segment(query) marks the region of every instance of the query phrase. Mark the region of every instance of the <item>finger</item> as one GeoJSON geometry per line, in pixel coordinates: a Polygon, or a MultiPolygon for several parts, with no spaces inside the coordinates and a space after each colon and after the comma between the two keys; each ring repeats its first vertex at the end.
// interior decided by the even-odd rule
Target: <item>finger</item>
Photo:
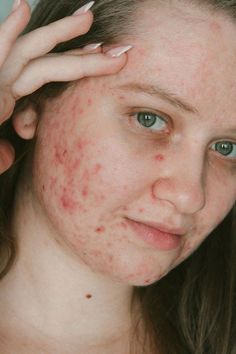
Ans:
{"type": "Polygon", "coordinates": [[[20,77],[14,84],[12,88],[13,95],[17,98],[27,95],[35,91],[43,85],[52,81],[72,81],[80,79],[84,77],[114,74],[120,70],[126,64],[126,55],[122,55],[114,58],[104,54],[88,54],[90,55],[76,56],[71,55],[55,58],[46,57],[38,59],[30,63],[25,69],[20,77]]]}
{"type": "Polygon", "coordinates": [[[75,49],[66,51],[67,52],[55,53],[51,53],[47,54],[47,56],[54,57],[62,56],[67,55],[81,55],[90,54],[101,53],[102,51],[101,47],[102,43],[93,43],[95,44],[90,44],[82,48],[75,49]]]}
{"type": "Polygon", "coordinates": [[[23,0],[22,1],[21,5],[14,11],[1,23],[0,28],[0,68],[8,56],[8,55],[16,39],[20,34],[26,26],[30,19],[30,8],[28,4],[23,0]]]}
{"type": "Polygon", "coordinates": [[[43,27],[37,29],[19,38],[12,49],[2,69],[0,81],[4,84],[13,82],[19,75],[28,62],[33,59],[43,56],[52,50],[59,43],[70,40],[87,32],[91,26],[93,17],[92,13],[90,11],[84,14],[75,16],[69,16],[43,27]]]}
{"type": "Polygon", "coordinates": [[[37,126],[38,120],[36,111],[31,107],[29,107],[23,111],[14,114],[12,118],[12,123],[15,130],[18,135],[23,139],[28,140],[33,138],[35,134],[37,126]]]}
{"type": "Polygon", "coordinates": [[[12,113],[15,105],[15,101],[11,93],[8,89],[4,90],[1,90],[0,88],[0,125],[7,119],[11,116],[12,113]]]}
{"type": "Polygon", "coordinates": [[[7,170],[13,163],[15,158],[15,154],[14,149],[8,141],[4,140],[0,140],[0,174],[1,174],[7,170]]]}

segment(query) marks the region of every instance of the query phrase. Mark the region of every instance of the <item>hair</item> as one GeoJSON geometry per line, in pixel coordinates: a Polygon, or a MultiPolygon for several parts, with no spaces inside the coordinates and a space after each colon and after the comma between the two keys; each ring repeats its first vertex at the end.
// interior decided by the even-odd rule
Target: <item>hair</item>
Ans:
{"type": "MultiPolygon", "coordinates": [[[[151,353],[170,354],[230,354],[234,345],[235,331],[236,304],[235,283],[236,242],[235,206],[219,226],[212,232],[194,254],[156,283],[146,287],[134,287],[134,299],[138,300],[141,305],[141,311],[134,334],[138,343],[140,323],[145,330],[145,337],[142,343],[142,354],[146,353],[146,348],[152,348],[151,353]]],[[[144,4],[145,0],[97,0],[92,9],[94,16],[94,21],[91,28],[87,34],[56,46],[52,52],[60,52],[81,47],[90,43],[101,42],[108,44],[118,43],[124,36],[131,35],[135,11],[144,4]]],[[[17,155],[15,164],[6,172],[0,176],[0,236],[1,268],[0,278],[4,277],[10,270],[17,256],[17,244],[10,234],[11,213],[13,208],[17,182],[24,158],[32,147],[33,143],[24,141],[17,137],[10,120],[0,127],[0,137],[9,139],[15,147],[17,155]]],[[[88,1],[84,0],[41,0],[33,11],[32,18],[24,33],[28,32],[69,15],[88,1]]],[[[15,112],[21,111],[32,104],[40,117],[46,101],[60,96],[71,83],[49,83],[33,94],[19,100],[16,105],[15,112]]],[[[216,0],[191,0],[188,2],[202,6],[208,7],[216,11],[223,11],[233,19],[236,19],[236,1],[216,0]]],[[[163,0],[156,0],[157,4],[163,0]]]]}

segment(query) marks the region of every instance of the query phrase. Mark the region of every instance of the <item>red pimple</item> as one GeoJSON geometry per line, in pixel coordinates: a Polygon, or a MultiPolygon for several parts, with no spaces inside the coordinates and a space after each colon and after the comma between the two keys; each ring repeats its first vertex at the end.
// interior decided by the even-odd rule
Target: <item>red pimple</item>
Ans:
{"type": "Polygon", "coordinates": [[[101,226],[95,229],[97,230],[94,230],[98,233],[103,233],[105,231],[105,227],[103,226],[101,226]]]}
{"type": "Polygon", "coordinates": [[[157,161],[164,161],[164,156],[162,154],[158,154],[154,156],[154,160],[157,161]]]}

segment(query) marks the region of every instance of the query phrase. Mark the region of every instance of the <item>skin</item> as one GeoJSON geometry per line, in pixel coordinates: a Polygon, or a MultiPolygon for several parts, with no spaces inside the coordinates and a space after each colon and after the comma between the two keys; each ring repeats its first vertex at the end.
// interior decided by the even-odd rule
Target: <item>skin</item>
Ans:
{"type": "MultiPolygon", "coordinates": [[[[73,85],[59,98],[49,103],[39,125],[35,150],[32,159],[28,164],[18,195],[13,228],[19,240],[20,257],[15,267],[2,283],[1,301],[7,314],[6,301],[17,319],[24,318],[25,326],[32,324],[42,332],[49,333],[54,340],[60,338],[60,343],[51,342],[44,339],[42,348],[55,349],[61,354],[60,344],[69,349],[81,348],[87,353],[95,353],[88,345],[99,340],[104,346],[99,353],[104,353],[111,338],[123,328],[128,332],[131,321],[128,310],[134,285],[144,286],[158,280],[194,251],[229,212],[236,200],[236,159],[229,159],[213,150],[213,144],[221,140],[236,141],[235,127],[236,89],[234,78],[236,73],[235,42],[236,27],[222,14],[210,14],[190,6],[185,9],[177,1],[174,7],[163,6],[158,9],[143,8],[137,17],[135,37],[131,36],[123,44],[131,44],[135,47],[129,52],[127,66],[116,76],[84,79],[73,85]],[[186,231],[178,248],[168,251],[155,248],[140,240],[126,222],[126,217],[142,221],[151,221],[182,228],[186,231]],[[160,98],[119,88],[129,82],[160,84],[195,107],[198,113],[190,113],[160,98]],[[149,111],[162,112],[169,119],[161,134],[158,130],[153,134],[142,128],[130,118],[130,112],[149,111]],[[28,290],[33,288],[37,295],[37,302],[28,290]],[[46,326],[43,320],[49,316],[51,322],[46,326]],[[17,298],[6,289],[14,289],[17,298]],[[86,338],[82,344],[77,338],[86,338]]],[[[125,348],[113,347],[115,353],[123,353],[125,348]]],[[[34,331],[30,330],[28,336],[34,338],[34,331]]]]}

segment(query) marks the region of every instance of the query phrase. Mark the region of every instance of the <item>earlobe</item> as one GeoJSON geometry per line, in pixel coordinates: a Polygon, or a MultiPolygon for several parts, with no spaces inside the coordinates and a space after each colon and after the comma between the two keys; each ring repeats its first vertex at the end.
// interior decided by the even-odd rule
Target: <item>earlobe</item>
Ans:
{"type": "Polygon", "coordinates": [[[36,132],[37,125],[38,121],[37,113],[35,111],[32,107],[29,107],[23,111],[14,114],[12,119],[12,123],[14,128],[16,132],[22,139],[29,140],[33,138],[36,132]]]}

